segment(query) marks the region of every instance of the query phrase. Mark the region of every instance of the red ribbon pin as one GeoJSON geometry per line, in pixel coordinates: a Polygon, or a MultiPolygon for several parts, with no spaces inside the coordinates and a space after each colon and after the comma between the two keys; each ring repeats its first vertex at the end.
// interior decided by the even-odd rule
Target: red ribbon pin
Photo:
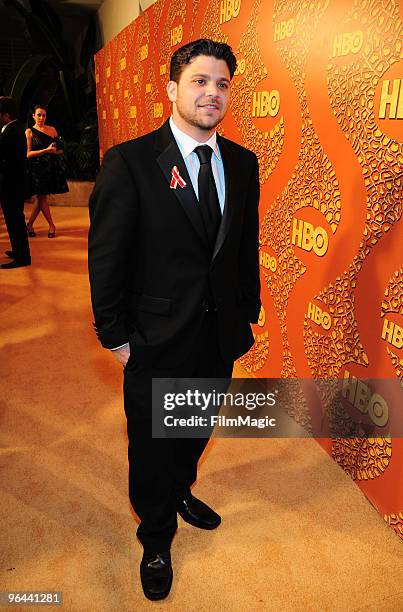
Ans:
{"type": "Polygon", "coordinates": [[[170,186],[170,188],[175,189],[178,185],[182,188],[186,187],[186,183],[182,177],[181,177],[177,166],[174,166],[171,171],[172,176],[170,186]]]}

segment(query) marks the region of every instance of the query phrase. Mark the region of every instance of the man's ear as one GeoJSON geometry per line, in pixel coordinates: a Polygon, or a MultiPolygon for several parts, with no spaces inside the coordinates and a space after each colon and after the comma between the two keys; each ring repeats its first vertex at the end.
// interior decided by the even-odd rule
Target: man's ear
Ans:
{"type": "Polygon", "coordinates": [[[176,102],[177,96],[177,83],[173,81],[169,81],[167,85],[167,93],[168,97],[171,102],[176,102]]]}

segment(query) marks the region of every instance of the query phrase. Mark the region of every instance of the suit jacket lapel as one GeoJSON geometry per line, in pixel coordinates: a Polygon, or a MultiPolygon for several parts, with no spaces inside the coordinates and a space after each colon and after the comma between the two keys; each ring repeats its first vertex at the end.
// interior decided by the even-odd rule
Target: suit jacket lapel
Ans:
{"type": "Polygon", "coordinates": [[[205,245],[208,246],[208,238],[204,226],[198,202],[184,161],[171,130],[167,120],[160,129],[156,133],[155,146],[158,152],[157,161],[169,185],[171,183],[172,175],[172,167],[177,166],[180,175],[186,183],[186,186],[182,188],[178,185],[173,191],[192,225],[205,245]]]}
{"type": "Polygon", "coordinates": [[[234,198],[236,197],[235,180],[235,170],[233,164],[233,160],[223,139],[217,134],[217,140],[222,158],[224,168],[225,180],[225,200],[223,216],[218,233],[213,253],[213,259],[215,258],[222,246],[228,233],[233,215],[234,211],[234,198]]]}

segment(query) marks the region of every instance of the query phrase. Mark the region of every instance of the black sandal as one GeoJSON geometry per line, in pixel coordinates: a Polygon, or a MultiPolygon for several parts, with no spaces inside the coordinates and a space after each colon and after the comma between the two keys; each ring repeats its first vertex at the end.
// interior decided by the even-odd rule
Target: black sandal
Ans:
{"type": "Polygon", "coordinates": [[[36,236],[36,232],[33,229],[33,227],[30,231],[29,229],[29,223],[26,224],[27,232],[29,237],[34,237],[36,236]]]}

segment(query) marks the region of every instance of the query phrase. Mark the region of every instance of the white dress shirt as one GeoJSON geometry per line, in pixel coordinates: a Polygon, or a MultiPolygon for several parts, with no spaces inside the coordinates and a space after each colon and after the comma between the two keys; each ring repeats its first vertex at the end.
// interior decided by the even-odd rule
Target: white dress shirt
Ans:
{"type": "Polygon", "coordinates": [[[188,172],[197,198],[198,198],[198,175],[200,167],[200,162],[198,157],[194,150],[197,146],[203,145],[207,145],[211,147],[213,151],[211,159],[212,170],[217,190],[222,215],[224,210],[225,196],[225,181],[224,168],[217,140],[217,134],[215,131],[208,141],[201,143],[179,129],[174,122],[172,115],[169,121],[172,132],[177,143],[185,163],[188,172]]]}
{"type": "MultiPolygon", "coordinates": [[[[217,142],[217,134],[215,131],[208,141],[201,143],[179,129],[174,122],[172,115],[169,120],[172,132],[183,158],[193,186],[197,198],[198,200],[198,175],[200,167],[200,162],[198,157],[194,150],[197,146],[203,145],[207,145],[211,147],[213,151],[211,159],[212,170],[215,181],[220,207],[223,215],[225,200],[225,181],[224,168],[219,148],[217,142]]],[[[126,347],[130,343],[126,343],[110,350],[114,351],[126,347]]]]}

